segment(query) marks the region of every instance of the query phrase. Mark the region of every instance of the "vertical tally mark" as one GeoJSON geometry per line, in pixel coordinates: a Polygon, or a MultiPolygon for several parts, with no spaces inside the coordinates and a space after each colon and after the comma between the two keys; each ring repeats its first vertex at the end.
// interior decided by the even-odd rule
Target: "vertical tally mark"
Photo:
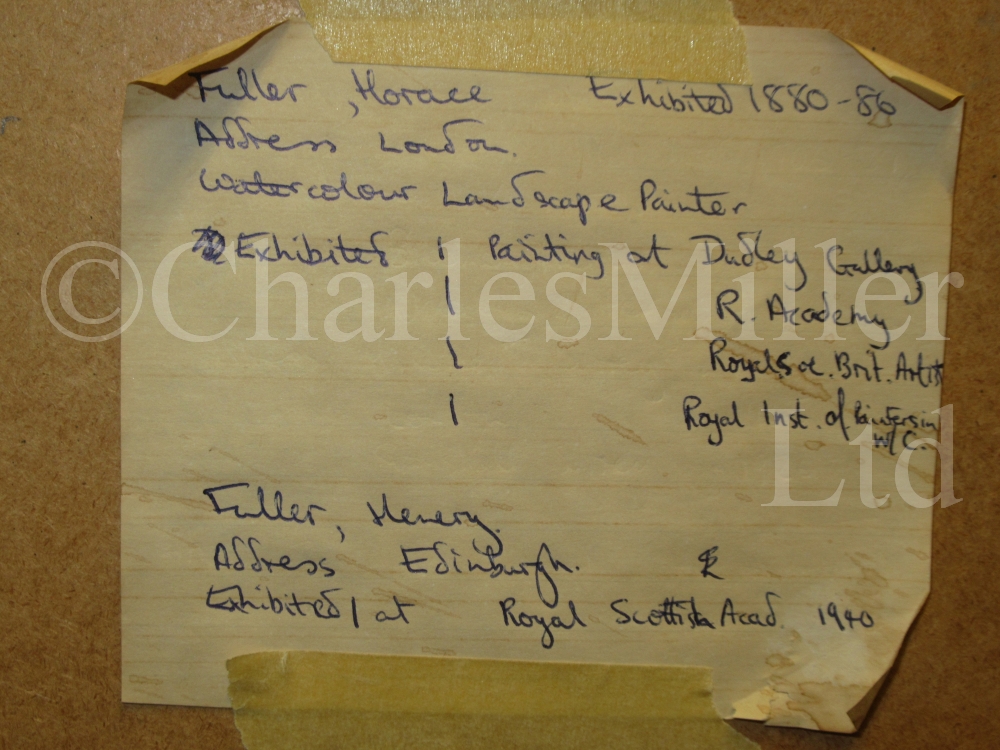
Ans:
{"type": "MultiPolygon", "coordinates": [[[[456,313],[451,299],[450,288],[450,278],[446,273],[445,280],[445,294],[449,315],[454,316],[456,313]]],[[[452,358],[453,367],[457,370],[463,369],[459,363],[457,353],[451,341],[450,335],[445,337],[447,346],[452,358]]],[[[449,404],[452,421],[455,426],[459,425],[455,405],[455,398],[454,393],[449,393],[449,404]]],[[[440,237],[438,237],[438,256],[441,261],[445,260],[445,257],[440,237]]]]}
{"type": "Polygon", "coordinates": [[[454,368],[460,370],[463,366],[459,364],[457,354],[451,342],[450,336],[446,336],[446,341],[447,345],[452,357],[453,361],[454,368]]]}

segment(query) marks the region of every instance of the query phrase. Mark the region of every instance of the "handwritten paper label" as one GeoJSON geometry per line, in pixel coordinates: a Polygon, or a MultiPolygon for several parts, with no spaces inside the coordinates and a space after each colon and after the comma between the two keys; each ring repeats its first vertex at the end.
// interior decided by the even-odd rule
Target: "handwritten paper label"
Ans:
{"type": "MultiPolygon", "coordinates": [[[[835,731],[854,731],[848,714],[887,670],[928,590],[931,513],[938,439],[951,212],[961,106],[939,112],[884,78],[848,46],[823,31],[747,28],[753,87],[332,64],[305,23],[289,21],[219,70],[196,73],[176,100],[137,85],[129,88],[123,134],[123,247],[140,270],[149,298],[122,340],[122,438],[123,696],[126,701],[226,706],[226,657],[282,649],[713,667],[715,704],[722,714],[835,731]]],[[[137,294],[125,279],[123,310],[137,294]]]]}

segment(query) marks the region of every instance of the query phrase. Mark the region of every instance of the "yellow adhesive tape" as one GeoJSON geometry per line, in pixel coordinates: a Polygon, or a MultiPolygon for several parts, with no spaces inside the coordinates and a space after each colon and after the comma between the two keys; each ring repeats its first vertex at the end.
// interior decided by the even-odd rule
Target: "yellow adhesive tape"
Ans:
{"type": "Polygon", "coordinates": [[[729,0],[510,0],[499,4],[488,0],[457,0],[441,4],[414,0],[302,0],[301,4],[316,36],[334,61],[377,64],[510,71],[745,84],[750,82],[744,34],[733,14],[729,0]]]}
{"type": "Polygon", "coordinates": [[[266,652],[237,657],[228,661],[229,693],[239,731],[248,750],[302,750],[340,748],[530,748],[645,748],[666,745],[676,750],[748,750],[759,747],[720,720],[711,702],[711,674],[707,668],[531,662],[310,652],[266,652]]]}

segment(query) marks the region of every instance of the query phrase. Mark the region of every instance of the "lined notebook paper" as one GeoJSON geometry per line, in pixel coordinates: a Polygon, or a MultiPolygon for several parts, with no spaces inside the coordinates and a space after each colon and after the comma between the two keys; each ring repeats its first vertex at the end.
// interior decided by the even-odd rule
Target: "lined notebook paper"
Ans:
{"type": "MultiPolygon", "coordinates": [[[[196,73],[176,99],[137,85],[129,86],[123,132],[123,249],[137,264],[146,294],[122,342],[122,576],[123,700],[134,702],[227,706],[225,659],[239,654],[281,649],[713,667],[714,702],[721,714],[841,732],[889,667],[928,591],[931,518],[939,428],[952,195],[963,105],[939,111],[890,81],[844,42],[821,30],[746,28],[752,86],[333,64],[304,22],[280,25],[226,65],[196,73]]],[[[125,278],[123,310],[136,302],[135,282],[125,278]]]]}

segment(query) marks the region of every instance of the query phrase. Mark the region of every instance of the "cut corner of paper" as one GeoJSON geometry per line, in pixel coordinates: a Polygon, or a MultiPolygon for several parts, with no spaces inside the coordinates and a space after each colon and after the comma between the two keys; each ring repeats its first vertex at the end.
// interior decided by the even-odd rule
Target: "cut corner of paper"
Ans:
{"type": "Polygon", "coordinates": [[[283,20],[240,38],[225,43],[132,81],[165,95],[175,98],[192,83],[186,74],[218,66],[238,57],[263,36],[277,27],[291,20],[297,20],[297,15],[283,20]]]}
{"type": "Polygon", "coordinates": [[[862,725],[879,695],[891,671],[891,667],[865,694],[854,706],[847,711],[847,715],[854,726],[856,732],[860,730],[862,725]]]}
{"type": "Polygon", "coordinates": [[[891,664],[871,686],[852,684],[838,684],[829,680],[795,680],[790,677],[778,678],[772,676],[770,687],[764,687],[741,699],[733,701],[731,718],[759,722],[767,726],[797,728],[845,734],[858,733],[893,668],[891,664]]]}
{"type": "Polygon", "coordinates": [[[923,600],[910,619],[901,643],[897,645],[888,658],[878,659],[878,666],[873,666],[864,679],[855,682],[841,677],[822,677],[789,664],[790,672],[776,667],[769,679],[771,684],[744,699],[733,702],[734,718],[759,721],[768,726],[798,728],[845,734],[853,734],[859,732],[895,668],[906,641],[926,598],[926,591],[923,600]]]}
{"type": "Polygon", "coordinates": [[[903,65],[843,37],[838,37],[856,51],[888,78],[940,111],[952,106],[965,96],[961,92],[910,69],[903,65]]]}
{"type": "Polygon", "coordinates": [[[711,669],[705,667],[617,665],[470,659],[434,656],[396,656],[299,651],[249,653],[226,661],[235,722],[246,750],[306,750],[339,746],[436,748],[443,747],[536,747],[570,748],[612,745],[619,748],[644,748],[656,744],[657,738],[670,737],[672,749],[759,750],[759,746],[724,722],[712,704],[711,669]],[[625,691],[635,699],[622,702],[625,691]]]}

